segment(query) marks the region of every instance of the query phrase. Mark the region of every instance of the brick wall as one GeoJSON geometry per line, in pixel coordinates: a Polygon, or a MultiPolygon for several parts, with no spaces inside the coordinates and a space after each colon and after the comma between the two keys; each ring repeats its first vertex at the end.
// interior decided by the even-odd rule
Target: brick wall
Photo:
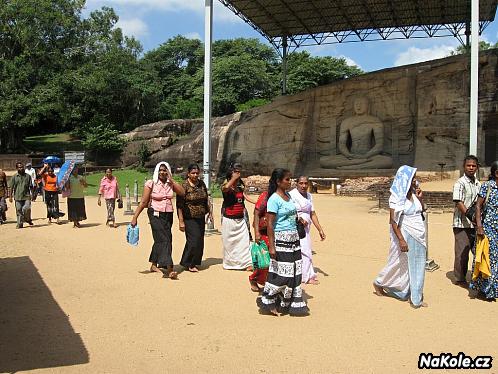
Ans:
{"type": "MultiPolygon", "coordinates": [[[[452,192],[428,191],[424,191],[424,202],[429,209],[434,209],[438,210],[442,209],[446,210],[450,210],[454,208],[454,203],[452,199],[452,192]]],[[[390,195],[389,191],[385,192],[380,190],[375,197],[377,201],[379,201],[380,208],[387,209],[389,208],[388,201],[390,195]]]]}

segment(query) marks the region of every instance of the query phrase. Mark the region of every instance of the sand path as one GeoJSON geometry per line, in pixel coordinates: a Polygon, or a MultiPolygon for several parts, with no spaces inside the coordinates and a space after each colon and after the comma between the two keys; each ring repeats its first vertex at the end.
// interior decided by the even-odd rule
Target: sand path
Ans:
{"type": "MultiPolygon", "coordinates": [[[[318,286],[305,286],[312,315],[302,318],[262,316],[258,314],[254,293],[250,292],[246,272],[222,270],[221,261],[221,237],[211,236],[206,238],[204,270],[196,274],[182,272],[176,282],[146,272],[152,239],[145,213],[140,217],[141,239],[138,247],[130,247],[125,241],[126,225],[111,229],[104,226],[105,207],[98,207],[95,198],[86,198],[88,219],[83,229],[73,229],[70,224],[46,225],[44,204],[40,201],[34,203],[35,227],[15,231],[13,223],[0,226],[0,373],[34,369],[38,372],[63,373],[194,373],[199,372],[240,373],[365,373],[416,372],[420,352],[464,352],[469,355],[498,355],[498,345],[492,343],[497,332],[497,304],[469,298],[466,290],[452,285],[448,277],[453,262],[453,240],[450,214],[431,214],[430,219],[430,255],[442,268],[426,276],[425,299],[431,307],[414,311],[406,302],[373,296],[371,283],[385,262],[389,245],[386,213],[369,214],[368,210],[377,203],[361,198],[336,197],[319,194],[314,196],[316,209],[329,238],[322,243],[313,231],[314,259],[322,283],[318,286]]],[[[174,221],[174,261],[179,262],[185,239],[174,221]]],[[[129,220],[118,212],[118,222],[129,220]]],[[[7,214],[12,223],[14,213],[11,208],[7,214]]],[[[220,200],[216,200],[215,209],[219,212],[220,200]]],[[[67,211],[64,201],[60,209],[67,211]]],[[[219,214],[215,222],[219,228],[219,214]]]]}

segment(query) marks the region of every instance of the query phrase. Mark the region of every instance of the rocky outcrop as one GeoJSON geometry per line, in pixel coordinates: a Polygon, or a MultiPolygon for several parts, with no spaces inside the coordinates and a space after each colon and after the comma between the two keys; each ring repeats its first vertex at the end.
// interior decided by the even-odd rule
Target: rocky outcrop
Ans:
{"type": "MultiPolygon", "coordinates": [[[[468,151],[469,123],[469,56],[456,56],[438,60],[374,72],[313,89],[294,95],[276,98],[272,103],[249,111],[215,119],[212,126],[212,172],[219,175],[233,161],[242,163],[247,174],[269,175],[275,167],[285,167],[293,172],[325,177],[372,176],[392,175],[395,169],[402,164],[411,164],[425,171],[440,171],[440,165],[444,164],[444,171],[458,170],[462,159],[468,151]],[[352,144],[360,144],[363,151],[375,145],[375,138],[359,139],[363,136],[371,136],[367,126],[383,129],[376,136],[382,140],[381,158],[391,160],[392,169],[369,168],[369,157],[355,170],[345,170],[326,160],[339,160],[345,156],[344,147],[353,153],[352,144]],[[369,115],[360,116],[358,109],[353,106],[357,98],[367,98],[369,115]],[[341,127],[344,122],[348,128],[345,140],[341,127]],[[355,126],[363,126],[362,130],[355,132],[355,126]]],[[[141,142],[146,140],[152,153],[149,165],[163,159],[182,167],[193,161],[202,163],[202,120],[184,120],[180,121],[164,121],[140,127],[126,136],[130,139],[123,160],[126,165],[137,161],[135,154],[141,142]]],[[[498,100],[497,94],[498,50],[481,52],[480,61],[479,121],[479,157],[488,164],[498,158],[497,138],[498,100]]]]}

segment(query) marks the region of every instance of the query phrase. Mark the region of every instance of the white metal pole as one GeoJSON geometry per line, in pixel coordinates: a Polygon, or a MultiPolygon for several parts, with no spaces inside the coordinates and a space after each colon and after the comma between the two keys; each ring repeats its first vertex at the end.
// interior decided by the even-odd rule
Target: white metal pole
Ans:
{"type": "Polygon", "coordinates": [[[469,153],[478,156],[477,152],[478,118],[478,79],[479,57],[479,0],[472,0],[471,3],[471,58],[471,77],[470,108],[470,123],[469,146],[469,153]]]}
{"type": "Polygon", "coordinates": [[[212,101],[212,76],[211,72],[212,58],[212,37],[213,15],[213,0],[205,0],[205,38],[204,42],[205,50],[204,73],[204,135],[203,158],[203,178],[208,190],[210,189],[210,160],[211,156],[210,137],[211,113],[212,101]]]}
{"type": "Polygon", "coordinates": [[[282,45],[283,49],[282,60],[282,94],[285,95],[287,94],[287,55],[288,49],[287,40],[287,36],[284,36],[282,45]]]}

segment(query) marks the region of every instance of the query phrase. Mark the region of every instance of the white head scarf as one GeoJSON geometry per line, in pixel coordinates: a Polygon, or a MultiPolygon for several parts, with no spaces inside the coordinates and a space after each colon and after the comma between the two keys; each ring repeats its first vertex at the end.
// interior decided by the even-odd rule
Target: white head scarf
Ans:
{"type": "Polygon", "coordinates": [[[171,173],[171,169],[170,164],[164,161],[160,161],[155,167],[155,169],[153,175],[153,182],[156,183],[158,182],[159,178],[159,170],[161,166],[161,165],[165,165],[170,173],[171,173]]]}
{"type": "Polygon", "coordinates": [[[412,180],[417,170],[417,169],[406,165],[402,165],[398,170],[395,177],[390,189],[391,195],[389,199],[389,207],[395,210],[395,212],[403,211],[406,200],[406,196],[410,189],[412,180]]]}

